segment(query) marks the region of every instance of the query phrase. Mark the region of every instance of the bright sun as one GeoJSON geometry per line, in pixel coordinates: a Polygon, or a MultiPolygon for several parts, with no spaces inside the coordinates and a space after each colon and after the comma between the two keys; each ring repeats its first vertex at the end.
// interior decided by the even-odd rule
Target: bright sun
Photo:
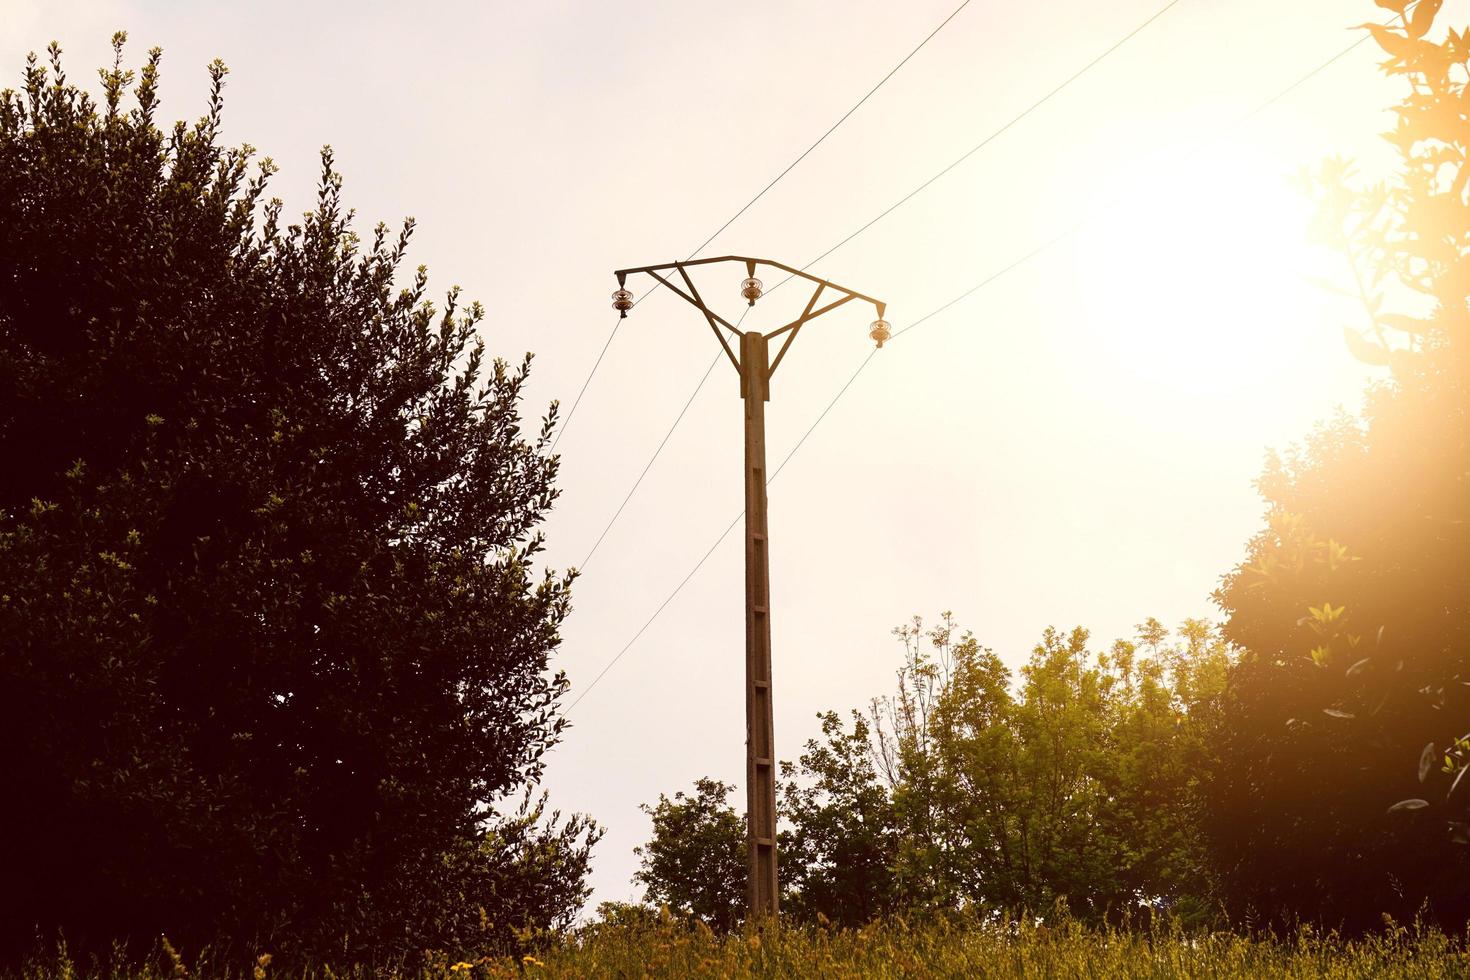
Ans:
{"type": "Polygon", "coordinates": [[[1230,394],[1258,387],[1279,373],[1294,370],[1323,348],[1321,323],[1324,294],[1304,278],[1321,272],[1325,256],[1305,243],[1312,204],[1290,184],[1288,169],[1280,161],[1237,147],[1153,167],[1133,180],[1125,196],[1096,215],[1079,234],[1076,255],[1076,295],[1090,330],[1103,331],[1117,363],[1111,367],[1127,376],[1201,394],[1230,394]]]}

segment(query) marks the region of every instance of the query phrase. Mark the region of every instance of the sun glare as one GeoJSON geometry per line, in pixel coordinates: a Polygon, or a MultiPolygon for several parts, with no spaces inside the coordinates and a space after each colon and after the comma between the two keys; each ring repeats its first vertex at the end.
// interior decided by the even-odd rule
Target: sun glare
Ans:
{"type": "Polygon", "coordinates": [[[1320,273],[1327,257],[1307,245],[1306,230],[1312,204],[1290,183],[1290,168],[1278,160],[1237,148],[1184,160],[1165,161],[1132,177],[1127,193],[1096,216],[1078,237],[1076,260],[1077,298],[1089,330],[1102,331],[1115,370],[1137,381],[1204,394],[1231,394],[1258,387],[1266,378],[1295,369],[1322,349],[1322,292],[1305,278],[1320,273]]]}

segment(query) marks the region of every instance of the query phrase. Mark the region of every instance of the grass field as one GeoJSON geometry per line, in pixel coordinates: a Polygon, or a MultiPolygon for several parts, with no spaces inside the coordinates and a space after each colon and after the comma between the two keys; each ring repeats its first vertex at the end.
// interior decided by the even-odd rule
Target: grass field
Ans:
{"type": "Polygon", "coordinates": [[[1288,940],[1252,939],[1228,933],[1139,932],[1101,931],[1072,926],[1057,929],[940,924],[911,927],[898,922],[845,931],[797,928],[746,935],[717,936],[702,928],[670,923],[589,931],[569,940],[541,945],[534,953],[518,957],[456,958],[434,953],[427,964],[411,968],[321,965],[282,969],[268,959],[230,963],[161,950],[157,956],[144,963],[78,963],[63,952],[37,958],[19,975],[29,978],[108,978],[112,980],[173,980],[184,977],[440,978],[537,977],[575,978],[590,977],[792,977],[1257,978],[1269,977],[1398,978],[1470,977],[1470,956],[1465,943],[1434,930],[1389,926],[1373,937],[1351,941],[1305,929],[1288,940]]]}

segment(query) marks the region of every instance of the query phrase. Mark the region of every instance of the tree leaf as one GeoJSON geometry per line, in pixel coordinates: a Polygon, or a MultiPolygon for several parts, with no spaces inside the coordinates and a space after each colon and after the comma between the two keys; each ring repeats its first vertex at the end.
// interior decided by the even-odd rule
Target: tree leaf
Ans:
{"type": "Polygon", "coordinates": [[[1410,19],[1407,30],[1409,36],[1416,39],[1422,38],[1429,30],[1442,4],[1442,0],[1420,0],[1410,19]]]}
{"type": "Polygon", "coordinates": [[[1388,808],[1387,812],[1391,813],[1397,811],[1418,810],[1430,806],[1426,800],[1414,798],[1402,800],[1388,808]]]}
{"type": "Polygon", "coordinates": [[[1388,352],[1378,345],[1368,340],[1359,332],[1349,327],[1344,327],[1344,337],[1350,353],[1359,360],[1370,365],[1381,366],[1387,366],[1389,362],[1388,352]]]}
{"type": "Polygon", "coordinates": [[[1416,53],[1418,42],[1414,39],[1396,32],[1381,24],[1369,22],[1357,26],[1368,30],[1382,49],[1392,57],[1407,60],[1416,53]]]}
{"type": "Polygon", "coordinates": [[[1422,783],[1424,782],[1432,766],[1435,759],[1435,744],[1431,742],[1425,745],[1421,752],[1418,768],[1418,781],[1422,783]]]}
{"type": "Polygon", "coordinates": [[[1323,713],[1334,718],[1350,720],[1356,718],[1353,713],[1334,708],[1323,709],[1323,713]]]}

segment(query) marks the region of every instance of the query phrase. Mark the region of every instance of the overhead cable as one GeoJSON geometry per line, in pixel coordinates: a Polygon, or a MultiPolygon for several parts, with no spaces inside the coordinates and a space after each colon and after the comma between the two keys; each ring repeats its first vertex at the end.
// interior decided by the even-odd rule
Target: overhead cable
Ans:
{"type": "MultiPolygon", "coordinates": [[[[1091,218],[1084,217],[930,311],[894,334],[893,341],[960,303],[1007,274],[1077,233],[1091,218]]],[[[745,515],[743,510],[719,535],[700,559],[630,639],[567,708],[568,713],[582,701],[623,657],[688,583],[745,515]]],[[[1364,43],[1370,37],[1365,35],[1300,77],[1227,127],[1227,131],[1239,128],[1364,43]]],[[[767,479],[768,487],[870,363],[876,351],[870,351],[767,479]]],[[[1199,149],[1196,144],[1189,152],[1199,149]]]]}
{"type": "MultiPolygon", "coordinates": [[[[684,260],[688,261],[698,256],[704,249],[796,167],[880,89],[967,6],[972,0],[963,0],[951,13],[906,55],[812,144],[782,170],[752,198],[728,219],[684,260]]],[[[594,364],[551,444],[550,449],[554,451],[585,394],[622,322],[621,316],[617,319],[594,364]]],[[[635,306],[650,294],[651,288],[633,302],[635,306]]]]}
{"type": "MultiPolygon", "coordinates": [[[[1181,0],[1170,0],[1166,4],[1090,61],[1074,72],[1066,79],[999,128],[993,131],[965,153],[905,195],[878,215],[836,244],[801,267],[804,271],[852,240],[892,212],[908,202],[929,186],[989,144],[1027,116],[1040,107],[1064,89],[1078,80],[1091,69],[1109,56],[1150,25],[1181,0]]],[[[693,253],[692,258],[705,248],[722,231],[781,178],[817,146],[885,82],[961,11],[969,0],[958,7],[915,48],[857,103],[830,129],[804,153],[743,208],[693,253]]],[[[638,479],[629,494],[612,518],[615,521],[642,480],[668,440],[674,430],[687,412],[690,403],[686,403],[638,479]]],[[[609,523],[592,548],[593,553],[609,531],[612,522],[609,523]]],[[[769,290],[768,293],[790,281],[794,276],[788,275],[769,290]]],[[[699,393],[704,383],[702,378],[689,402],[699,393]]],[[[647,296],[657,285],[639,297],[638,302],[647,296]]],[[[614,334],[618,328],[615,323],[614,334]]],[[[704,377],[708,378],[708,369],[704,377]]],[[[610,334],[608,344],[612,339],[610,334]]],[[[582,387],[585,392],[586,385],[582,387]]]]}
{"type": "MultiPolygon", "coordinates": [[[[950,163],[932,175],[877,215],[800,268],[803,272],[855,239],[959,166],[1071,85],[1147,28],[1182,0],[1171,0],[1060,83],[1001,126],[990,133],[950,163]]],[[[772,287],[772,292],[795,277],[789,275],[772,287]]]]}

